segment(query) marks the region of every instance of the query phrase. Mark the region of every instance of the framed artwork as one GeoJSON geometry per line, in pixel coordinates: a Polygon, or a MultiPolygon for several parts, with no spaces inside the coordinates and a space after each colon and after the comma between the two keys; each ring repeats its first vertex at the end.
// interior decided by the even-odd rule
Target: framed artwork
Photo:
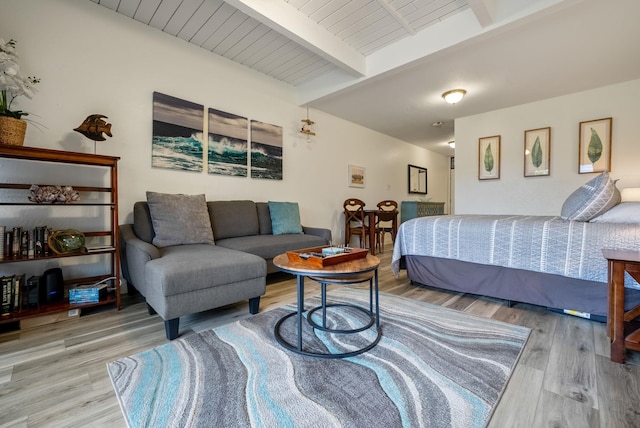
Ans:
{"type": "Polygon", "coordinates": [[[550,175],[550,127],[524,131],[524,177],[546,176],[550,175]]]}
{"type": "Polygon", "coordinates": [[[612,121],[612,117],[595,120],[580,122],[579,127],[579,173],[598,173],[606,171],[611,172],[612,121]]]}
{"type": "Polygon", "coordinates": [[[501,135],[485,137],[479,138],[478,167],[478,180],[500,179],[500,143],[501,135]]]}
{"type": "Polygon", "coordinates": [[[253,120],[251,122],[251,178],[257,178],[279,180],[283,180],[283,132],[282,127],[253,120]]]}
{"type": "Polygon", "coordinates": [[[365,188],[366,179],[366,171],[364,167],[350,164],[348,166],[348,179],[349,187],[365,188]]]}
{"type": "Polygon", "coordinates": [[[202,172],[203,168],[203,135],[204,106],[157,92],[153,92],[152,166],[153,167],[202,172]]]}
{"type": "Polygon", "coordinates": [[[247,177],[248,167],[248,119],[243,117],[209,108],[208,113],[208,173],[243,177],[247,177]]]}

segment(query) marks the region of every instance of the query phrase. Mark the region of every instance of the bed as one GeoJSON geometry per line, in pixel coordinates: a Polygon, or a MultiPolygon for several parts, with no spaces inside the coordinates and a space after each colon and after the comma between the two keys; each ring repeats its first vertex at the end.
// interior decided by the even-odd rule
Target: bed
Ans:
{"type": "MultiPolygon", "coordinates": [[[[611,248],[640,251],[640,202],[620,202],[619,192],[609,202],[585,215],[572,215],[577,207],[583,208],[586,197],[582,194],[579,204],[569,198],[563,207],[562,216],[463,215],[424,217],[413,219],[401,224],[395,241],[391,269],[398,276],[401,267],[406,268],[408,277],[412,282],[433,287],[543,306],[601,320],[606,319],[608,307],[608,265],[602,254],[602,248],[611,248]]],[[[640,304],[640,285],[628,276],[625,306],[630,308],[640,304]]],[[[610,187],[615,186],[606,175],[610,187]]]]}

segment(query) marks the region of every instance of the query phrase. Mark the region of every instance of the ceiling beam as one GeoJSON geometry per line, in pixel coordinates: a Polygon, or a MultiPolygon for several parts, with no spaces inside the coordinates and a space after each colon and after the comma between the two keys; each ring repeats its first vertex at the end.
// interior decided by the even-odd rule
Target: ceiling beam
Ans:
{"type": "Polygon", "coordinates": [[[486,28],[494,23],[494,20],[490,13],[488,5],[486,0],[469,0],[469,5],[475,16],[482,28],[486,28]]]}
{"type": "Polygon", "coordinates": [[[366,74],[366,63],[365,56],[346,44],[336,36],[330,33],[315,22],[282,0],[225,0],[225,2],[279,33],[287,37],[349,73],[349,74],[360,77],[366,74]]]}
{"type": "Polygon", "coordinates": [[[378,2],[390,15],[412,35],[416,35],[416,30],[412,27],[409,24],[386,0],[378,0],[378,2]]]}

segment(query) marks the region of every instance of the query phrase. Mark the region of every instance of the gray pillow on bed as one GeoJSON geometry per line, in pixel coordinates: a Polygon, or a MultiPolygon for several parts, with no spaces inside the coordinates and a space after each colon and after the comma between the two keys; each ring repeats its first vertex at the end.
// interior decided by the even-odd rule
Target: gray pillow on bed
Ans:
{"type": "Polygon", "coordinates": [[[603,172],[574,191],[567,199],[564,203],[561,210],[561,217],[566,220],[584,221],[588,221],[597,216],[602,214],[620,202],[620,193],[607,172],[603,172]]]}
{"type": "Polygon", "coordinates": [[[640,223],[640,202],[633,201],[629,202],[622,202],[604,213],[590,220],[590,222],[597,223],[612,223],[635,224],[640,223]]]}
{"type": "Polygon", "coordinates": [[[155,235],[152,243],[159,247],[188,244],[196,244],[201,243],[214,244],[213,233],[204,194],[199,195],[167,194],[147,191],[146,195],[155,235]]]}

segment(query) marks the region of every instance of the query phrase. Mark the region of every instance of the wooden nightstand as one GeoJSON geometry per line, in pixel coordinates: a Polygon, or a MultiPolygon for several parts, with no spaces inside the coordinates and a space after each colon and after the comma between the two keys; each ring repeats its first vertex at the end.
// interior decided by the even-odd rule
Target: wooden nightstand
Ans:
{"type": "Polygon", "coordinates": [[[608,301],[609,305],[607,321],[608,334],[611,342],[611,360],[618,363],[624,363],[625,348],[640,351],[640,328],[629,323],[640,316],[640,305],[625,312],[625,272],[629,273],[636,281],[640,282],[640,251],[629,251],[602,249],[603,256],[608,260],[608,301]],[[625,335],[625,327],[627,330],[625,335]]]}

